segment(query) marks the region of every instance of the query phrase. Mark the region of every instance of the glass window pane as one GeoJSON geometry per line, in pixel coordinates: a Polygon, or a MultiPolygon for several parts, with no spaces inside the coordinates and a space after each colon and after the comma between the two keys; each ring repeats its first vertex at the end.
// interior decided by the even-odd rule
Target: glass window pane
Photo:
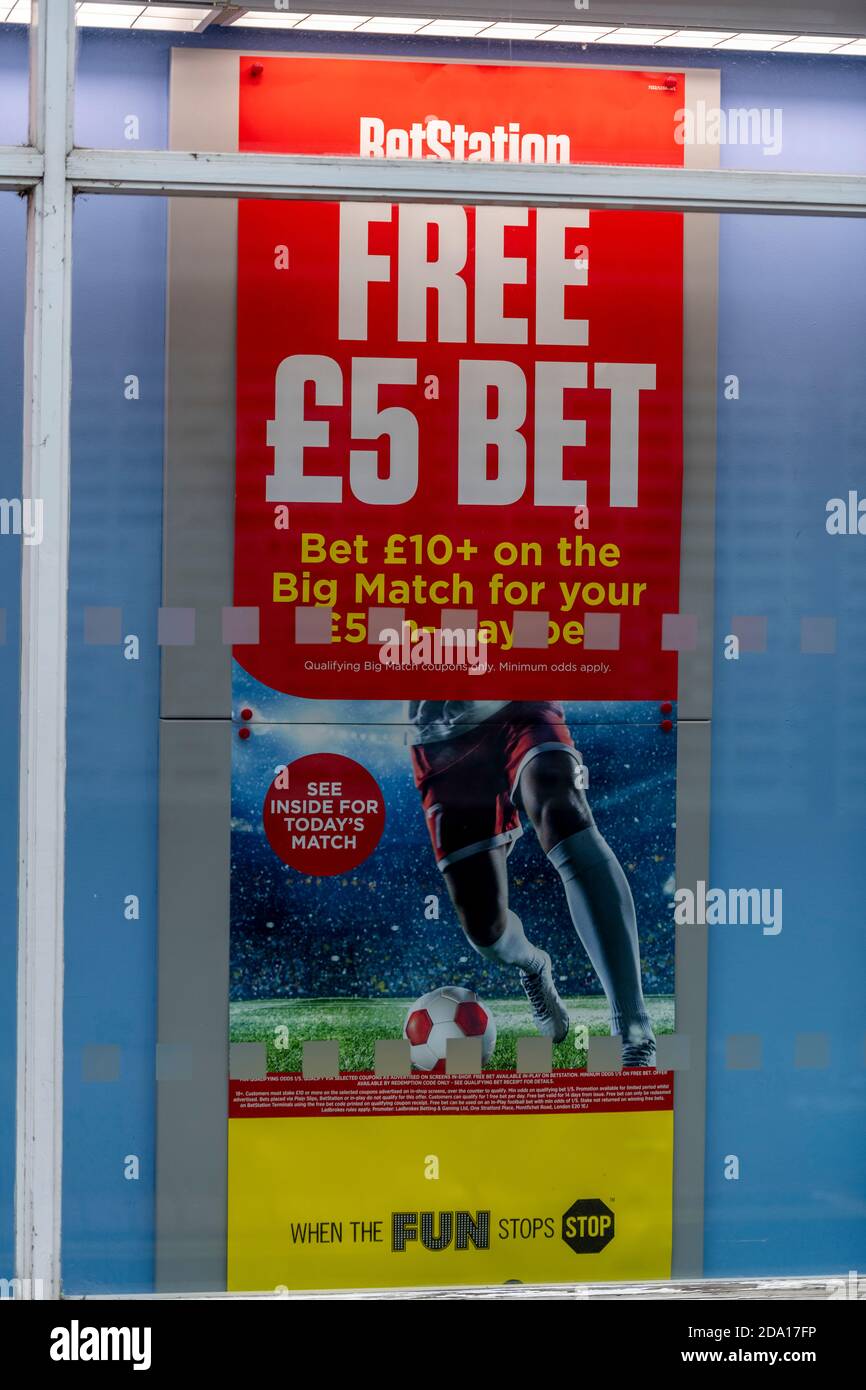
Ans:
{"type": "Polygon", "coordinates": [[[156,644],[161,557],[166,210],[162,200],[77,198],[74,229],[73,322],[74,379],[72,425],[73,485],[69,631],[66,1056],[64,1137],[65,1287],[144,1290],[153,1284],[154,1111],[157,794],[159,654],[156,644]]]}
{"type": "Polygon", "coordinates": [[[70,596],[64,1283],[69,1291],[348,1286],[581,1277],[574,1255],[593,1249],[597,1279],[669,1277],[671,1236],[703,1191],[703,1275],[778,1275],[859,1268],[865,1232],[855,1210],[864,1153],[850,1098],[862,1081],[859,825],[862,821],[861,463],[866,433],[864,223],[851,219],[202,200],[83,197],[75,206],[72,577],[70,596]],[[450,1235],[491,1255],[465,1272],[427,1211],[425,1166],[446,1154],[459,1177],[440,1174],[436,1210],[471,1213],[450,1235]],[[671,1074],[678,1108],[707,1115],[672,1165],[671,1074]],[[511,1235],[498,1224],[509,1212],[531,1220],[511,1235]]]}
{"type": "Polygon", "coordinates": [[[28,144],[29,41],[30,0],[15,0],[14,4],[6,0],[0,0],[0,146],[28,144]]]}
{"type": "MultiPolygon", "coordinates": [[[[246,7],[230,22],[202,24],[213,9],[202,0],[198,6],[85,4],[81,6],[75,139],[79,145],[125,149],[165,148],[168,143],[171,75],[189,54],[248,56],[243,81],[253,61],[262,102],[289,76],[298,101],[282,90],[283,122],[277,147],[283,152],[478,160],[638,163],[783,171],[863,173],[866,168],[866,139],[862,93],[866,38],[862,25],[835,43],[793,42],[784,29],[763,39],[715,30],[622,27],[595,15],[592,24],[539,23],[374,16],[349,3],[342,12],[275,12],[271,6],[246,7]],[[488,109],[477,97],[492,82],[505,100],[488,109]],[[350,120],[356,92],[364,94],[366,125],[350,120]],[[281,54],[306,59],[292,66],[273,62],[281,54]]],[[[228,93],[214,104],[212,136],[235,106],[228,93]]]]}
{"type": "Polygon", "coordinates": [[[0,434],[5,442],[0,459],[0,708],[7,741],[7,754],[0,763],[0,1013],[0,1281],[14,1278],[14,1230],[16,1051],[18,823],[18,745],[20,673],[20,611],[22,546],[36,544],[53,519],[43,516],[40,500],[22,497],[24,278],[26,203],[12,193],[0,193],[0,261],[5,269],[0,281],[0,434]]]}

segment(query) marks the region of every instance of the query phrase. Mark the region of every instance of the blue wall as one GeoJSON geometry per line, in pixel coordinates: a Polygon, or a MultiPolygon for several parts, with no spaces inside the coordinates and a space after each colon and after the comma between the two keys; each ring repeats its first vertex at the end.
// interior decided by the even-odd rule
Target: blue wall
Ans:
{"type": "MultiPolygon", "coordinates": [[[[721,220],[719,371],[740,376],[740,401],[719,401],[716,652],[735,614],[768,616],[768,651],[716,664],[711,881],[721,886],[782,886],[786,925],[776,939],[738,928],[713,929],[710,946],[706,1274],[862,1269],[866,1256],[866,1214],[859,1175],[864,1170],[864,1040],[860,1014],[866,857],[857,853],[864,813],[865,572],[866,540],[825,536],[824,502],[864,482],[866,431],[866,224],[842,220],[730,217],[721,220]],[[838,616],[837,655],[803,655],[798,648],[800,615],[838,616]],[[725,1039],[738,1032],[763,1036],[763,1066],[754,1072],[725,1070],[725,1039]],[[828,1032],[831,1064],[823,1071],[793,1070],[794,1034],[828,1032]],[[724,1180],[723,1159],[733,1153],[741,1160],[740,1180],[724,1180]]],[[[71,590],[64,1245],[65,1284],[71,1291],[146,1289],[152,1280],[155,975],[157,672],[155,616],[160,596],[163,322],[166,207],[162,200],[80,199],[76,212],[74,263],[73,573],[71,590]],[[142,660],[128,663],[117,648],[82,645],[82,609],[86,604],[123,606],[122,632],[141,636],[142,660]],[[84,1081],[85,1048],[113,1044],[121,1049],[118,1081],[84,1081]],[[133,891],[143,898],[139,923],[123,920],[122,898],[133,891]],[[142,400],[123,401],[122,376],[141,375],[142,400]],[[140,1156],[141,1178],[123,1180],[126,1154],[140,1156]]],[[[579,53],[549,46],[349,39],[222,32],[200,38],[87,31],[81,34],[77,142],[120,146],[124,116],[139,115],[142,147],[166,144],[168,56],[174,46],[345,51],[665,66],[647,50],[579,53]]],[[[782,107],[785,143],[776,160],[748,147],[722,149],[729,166],[866,172],[866,60],[677,54],[669,62],[721,67],[723,105],[782,107]]],[[[14,707],[13,673],[7,670],[2,695],[14,707]]],[[[0,1115],[9,1113],[9,1090],[0,1093],[0,1115]]],[[[0,31],[0,65],[10,37],[0,31]]]]}
{"type": "Polygon", "coordinates": [[[717,654],[734,615],[767,616],[767,651],[716,664],[711,841],[714,884],[780,886],[784,894],[784,928],[777,938],[758,936],[748,928],[711,928],[707,1164],[707,1272],[727,1274],[772,1274],[862,1268],[866,1247],[866,1210],[862,1198],[866,1159],[864,1025],[860,1001],[866,968],[864,824],[866,820],[866,537],[829,537],[824,527],[826,502],[866,483],[866,221],[730,217],[722,220],[719,372],[740,375],[740,401],[719,403],[717,550],[717,654]],[[838,649],[833,656],[800,651],[800,616],[836,616],[838,649]],[[763,1035],[763,1067],[754,1071],[725,1071],[724,1038],[739,1033],[763,1035]],[[795,1033],[829,1034],[829,1068],[792,1071],[795,1033]],[[724,1156],[739,1155],[742,1176],[734,1183],[723,1178],[724,1156]]]}
{"type": "Polygon", "coordinates": [[[69,639],[66,1014],[64,1217],[65,1284],[70,1288],[142,1289],[152,1282],[154,1091],[156,1029],[155,950],[157,911],[156,849],[159,665],[156,637],[161,577],[163,406],[166,221],[163,200],[79,198],[75,205],[73,295],[72,548],[69,639]],[[84,609],[91,606],[121,609],[121,632],[139,637],[140,658],[127,661],[119,645],[84,645],[84,609]],[[84,1049],[120,1046],[119,1071],[114,1080],[90,1081],[94,1057],[84,1049]],[[126,920],[123,900],[132,893],[140,898],[140,920],[126,920]],[[140,400],[124,400],[124,377],[139,376],[140,400]],[[139,1159],[140,1176],[133,1181],[123,1176],[128,1154],[139,1159]]]}

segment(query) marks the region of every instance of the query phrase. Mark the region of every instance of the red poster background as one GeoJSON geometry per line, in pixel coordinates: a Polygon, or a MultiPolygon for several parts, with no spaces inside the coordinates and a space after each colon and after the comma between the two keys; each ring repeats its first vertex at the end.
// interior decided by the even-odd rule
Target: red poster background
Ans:
{"type": "MultiPolygon", "coordinates": [[[[397,342],[397,208],[389,225],[371,227],[369,251],[391,257],[391,282],[369,285],[369,336],[361,342],[338,339],[339,206],[329,203],[246,201],[239,206],[235,604],[260,609],[260,643],[235,648],[236,659],[256,679],[287,694],[317,697],[651,699],[676,695],[676,655],[661,650],[662,614],[678,611],[682,449],[682,219],[679,214],[592,211],[588,226],[566,230],[564,255],[588,248],[588,284],[565,289],[565,315],[590,321],[586,348],[535,344],[535,217],[506,231],[505,254],[527,259],[527,284],[505,286],[504,313],[528,320],[527,345],[475,344],[473,336],[474,210],[468,209],[468,334],[466,343],[397,342]],[[510,581],[546,581],[537,609],[561,623],[595,612],[621,614],[619,650],[589,650],[560,641],[544,649],[488,647],[488,673],[364,670],[379,643],[351,642],[345,616],[380,604],[352,596],[355,573],[384,574],[386,580],[443,579],[451,569],[429,564],[390,567],[378,563],[389,535],[442,535],[478,546],[478,554],[455,557],[453,568],[475,587],[475,603],[447,603],[444,610],[474,608],[479,621],[512,618],[532,604],[492,606],[487,585],[494,570],[510,581]],[[641,392],[638,507],[609,507],[610,392],[591,388],[565,392],[565,414],[586,421],[586,446],[565,450],[565,477],[586,479],[590,526],[577,532],[572,507],[535,507],[532,496],[534,409],[532,383],[536,361],[655,363],[656,390],[641,392]],[[513,506],[457,506],[457,380],[461,358],[508,360],[524,370],[528,387],[526,492],[513,506]],[[419,433],[419,486],[413,498],[401,506],[370,506],[354,499],[348,481],[348,449],[377,445],[350,435],[351,360],[372,356],[417,359],[417,385],[381,388],[379,406],[401,405],[416,414],[419,433]],[[267,422],[275,417],[274,377],[282,359],[297,354],[320,354],[337,362],[343,372],[343,405],[315,405],[308,385],[305,415],[329,423],[328,446],[306,450],[304,471],[343,478],[342,502],[290,504],[288,530],[275,529],[275,504],[266,500],[266,479],[274,472],[274,452],[267,442],[267,422]],[[295,603],[273,603],[273,572],[304,572],[314,579],[333,578],[339,586],[331,643],[295,645],[295,603]],[[582,605],[562,615],[558,581],[645,582],[639,606],[582,605]],[[316,531],[331,540],[366,537],[370,564],[302,564],[301,535],[316,531]],[[596,547],[614,543],[622,555],[616,568],[561,568],[555,543],[579,536],[596,547]],[[543,567],[495,564],[491,547],[504,540],[536,540],[543,545],[543,567]],[[433,374],[439,380],[439,399],[425,400],[424,380],[433,374]],[[275,265],[275,247],[287,247],[288,269],[275,265]],[[501,660],[532,665],[534,670],[502,671],[501,660]],[[346,660],[361,663],[357,674],[339,669],[346,660]]],[[[360,114],[380,116],[386,126],[405,128],[432,115],[482,131],[517,120],[523,131],[569,134],[573,160],[681,165],[684,148],[675,141],[675,112],[684,105],[684,78],[650,72],[299,57],[240,59],[240,149],[258,151],[356,155],[360,114]]],[[[396,603],[385,594],[381,606],[401,608],[421,626],[443,624],[443,605],[422,601],[396,603]]],[[[378,441],[381,475],[388,467],[387,439],[378,441]]],[[[428,338],[435,336],[438,312],[431,297],[428,338]]]]}

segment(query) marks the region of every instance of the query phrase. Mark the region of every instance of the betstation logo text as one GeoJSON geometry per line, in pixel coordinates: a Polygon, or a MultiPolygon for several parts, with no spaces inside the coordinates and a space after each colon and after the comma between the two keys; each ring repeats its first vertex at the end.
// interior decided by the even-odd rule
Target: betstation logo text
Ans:
{"type": "Polygon", "coordinates": [[[429,159],[475,162],[528,162],[569,163],[571,158],[570,137],[566,134],[524,132],[517,121],[495,125],[492,130],[471,130],[461,123],[432,117],[417,121],[407,128],[387,127],[381,117],[362,115],[359,119],[359,152],[361,157],[429,159]]]}
{"type": "Polygon", "coordinates": [[[611,1207],[598,1198],[577,1199],[563,1215],[497,1216],[490,1210],[399,1211],[391,1214],[389,1231],[383,1220],[355,1221],[310,1221],[289,1223],[292,1245],[390,1244],[391,1252],[399,1254],[418,1247],[434,1253],[450,1249],[461,1251],[490,1249],[492,1241],[524,1242],[560,1238],[576,1253],[598,1253],[615,1238],[615,1218],[611,1207]]]}

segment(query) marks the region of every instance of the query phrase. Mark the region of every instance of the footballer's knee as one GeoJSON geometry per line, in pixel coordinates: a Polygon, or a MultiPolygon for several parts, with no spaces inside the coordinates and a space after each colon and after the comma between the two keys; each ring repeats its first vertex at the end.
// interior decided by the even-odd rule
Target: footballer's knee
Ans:
{"type": "Polygon", "coordinates": [[[452,888],[451,896],[462,928],[476,945],[487,946],[494,944],[504,932],[507,924],[507,904],[497,899],[491,899],[465,881],[456,889],[452,888]]]}
{"type": "Polygon", "coordinates": [[[505,931],[508,919],[507,890],[499,872],[485,862],[486,856],[472,856],[446,868],[445,875],[451,898],[463,930],[475,945],[486,946],[494,944],[505,931]]]}
{"type": "Polygon", "coordinates": [[[538,755],[527,764],[521,779],[521,794],[526,811],[546,852],[567,837],[592,825],[593,817],[586,796],[579,782],[580,765],[571,756],[557,751],[538,755]]]}
{"type": "Polygon", "coordinates": [[[462,910],[458,908],[458,917],[467,936],[473,944],[484,947],[494,945],[505,932],[508,918],[507,910],[492,914],[487,910],[462,910]]]}

